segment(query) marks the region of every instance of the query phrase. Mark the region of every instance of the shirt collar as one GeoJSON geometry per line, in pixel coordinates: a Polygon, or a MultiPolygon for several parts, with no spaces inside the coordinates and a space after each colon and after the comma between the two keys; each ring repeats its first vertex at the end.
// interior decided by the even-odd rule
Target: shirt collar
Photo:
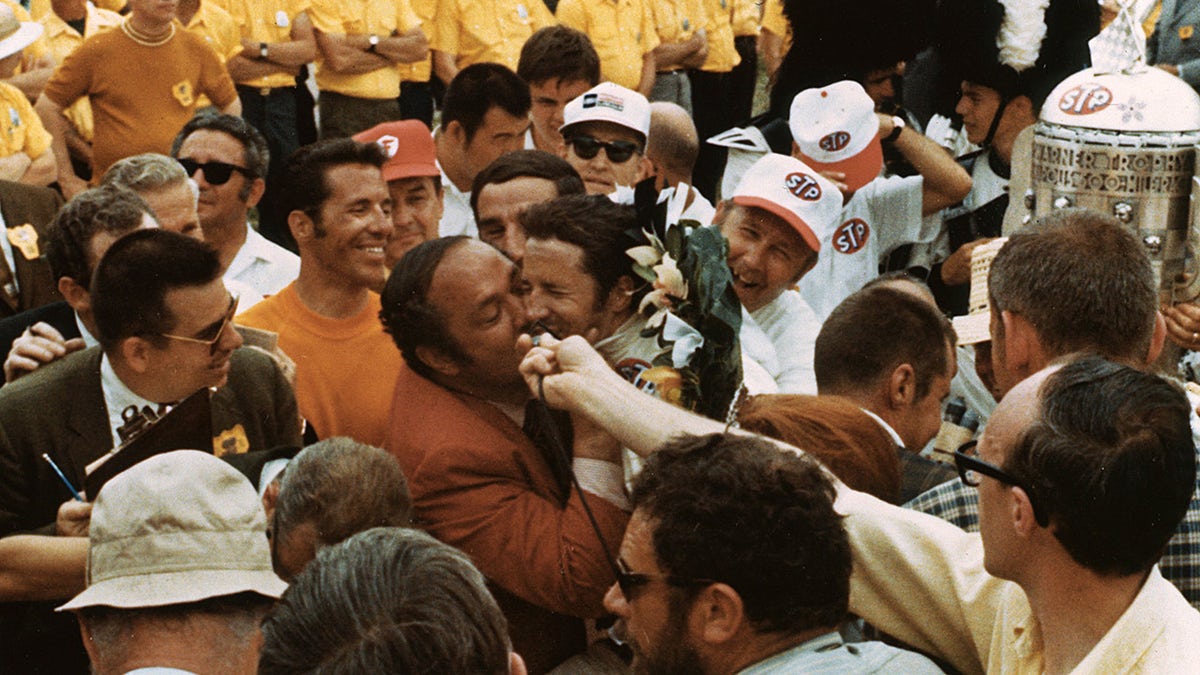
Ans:
{"type": "Polygon", "coordinates": [[[865,408],[859,408],[865,413],[876,421],[892,438],[894,442],[898,447],[903,448],[905,447],[903,440],[895,430],[886,422],[880,417],[871,411],[865,408]]]}

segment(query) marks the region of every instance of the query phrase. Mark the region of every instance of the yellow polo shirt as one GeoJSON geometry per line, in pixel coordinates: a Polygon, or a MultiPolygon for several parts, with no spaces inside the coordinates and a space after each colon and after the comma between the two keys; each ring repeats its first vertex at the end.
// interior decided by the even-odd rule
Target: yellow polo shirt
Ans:
{"type": "MultiPolygon", "coordinates": [[[[310,0],[223,0],[225,8],[240,30],[240,37],[256,43],[268,43],[287,42],[292,39],[291,33],[296,17],[308,11],[310,6],[310,0]]],[[[253,87],[268,87],[273,88],[295,86],[295,77],[285,73],[275,73],[267,76],[236,82],[240,84],[253,87]]],[[[205,0],[206,3],[215,1],[205,0]]]]}
{"type": "Polygon", "coordinates": [[[709,21],[706,28],[709,50],[707,59],[700,69],[709,72],[728,72],[741,62],[734,45],[732,22],[734,11],[732,4],[739,0],[705,0],[709,21]]]}
{"type": "MultiPolygon", "coordinates": [[[[308,14],[315,29],[332,34],[357,35],[374,34],[383,37],[406,33],[422,24],[407,0],[313,0],[308,14]]],[[[400,69],[395,66],[383,67],[366,73],[348,74],[331,72],[325,65],[323,56],[318,49],[315,79],[319,89],[362,98],[380,99],[395,98],[399,95],[400,69]]]]}
{"type": "Polygon", "coordinates": [[[515,71],[522,46],[532,33],[541,28],[556,24],[555,19],[542,0],[438,0],[434,33],[431,49],[455,55],[458,68],[482,62],[498,62],[515,71]]]}
{"type": "MultiPolygon", "coordinates": [[[[30,0],[30,6],[29,13],[33,19],[38,21],[47,16],[53,14],[51,0],[30,0]]],[[[92,4],[98,8],[114,12],[119,12],[126,6],[126,0],[92,0],[92,4]]]]}
{"type": "MultiPolygon", "coordinates": [[[[84,34],[80,35],[76,30],[51,11],[39,20],[43,27],[49,50],[56,63],[60,63],[89,37],[102,30],[108,29],[118,25],[122,19],[116,12],[99,8],[89,3],[86,9],[84,34]]],[[[81,138],[88,143],[92,142],[94,132],[92,112],[89,99],[83,96],[63,111],[64,116],[70,121],[81,138]]]]}
{"type": "MultiPolygon", "coordinates": [[[[413,9],[425,30],[427,38],[432,45],[437,37],[437,24],[434,20],[437,7],[437,0],[410,0],[413,9]]],[[[430,55],[423,60],[411,63],[398,65],[402,82],[427,82],[431,79],[432,69],[432,56],[430,55]]]]}
{"type": "Polygon", "coordinates": [[[761,8],[756,0],[732,0],[734,7],[733,15],[731,20],[734,37],[754,36],[758,35],[761,16],[761,8]]]}
{"type": "Polygon", "coordinates": [[[649,2],[642,0],[561,0],[557,8],[557,17],[562,24],[579,30],[590,37],[601,61],[601,78],[635,90],[641,79],[644,55],[660,44],[649,2]]]}
{"type": "MultiPolygon", "coordinates": [[[[708,19],[703,0],[657,0],[650,5],[654,18],[657,35],[661,44],[679,43],[691,39],[697,30],[706,26],[708,19]]],[[[659,71],[666,70],[660,67],[659,71]]]]}
{"type": "MultiPolygon", "coordinates": [[[[211,0],[201,0],[200,6],[185,29],[203,38],[214,51],[223,66],[229,59],[242,52],[240,29],[229,13],[211,0]]],[[[212,105],[207,97],[202,94],[197,97],[197,110],[212,105]]]]}
{"type": "Polygon", "coordinates": [[[0,81],[0,158],[24,151],[31,159],[36,159],[46,152],[52,140],[28,99],[19,89],[0,81]]]}

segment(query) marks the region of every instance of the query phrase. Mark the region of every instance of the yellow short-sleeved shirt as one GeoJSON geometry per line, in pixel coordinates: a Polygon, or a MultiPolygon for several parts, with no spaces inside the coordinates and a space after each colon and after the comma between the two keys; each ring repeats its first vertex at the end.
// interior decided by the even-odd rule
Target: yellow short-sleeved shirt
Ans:
{"type": "MultiPolygon", "coordinates": [[[[674,43],[683,42],[691,38],[697,30],[706,26],[708,19],[703,0],[657,0],[650,5],[660,43],[674,43]]],[[[659,68],[660,72],[667,69],[659,68]]]]}
{"type": "Polygon", "coordinates": [[[46,152],[52,140],[26,96],[18,89],[0,81],[0,157],[6,157],[23,151],[32,159],[36,159],[46,152]]]}
{"type": "Polygon", "coordinates": [[[732,19],[735,11],[732,3],[738,0],[705,0],[709,21],[706,27],[709,51],[701,70],[709,72],[730,72],[741,60],[734,45],[734,35],[732,27],[732,19]]]}
{"type": "Polygon", "coordinates": [[[479,62],[496,62],[515,70],[522,46],[537,29],[556,24],[555,19],[542,0],[438,0],[434,33],[436,42],[431,42],[431,49],[456,56],[456,64],[460,69],[479,62]]]}
{"type": "Polygon", "coordinates": [[[760,6],[757,0],[730,0],[733,4],[733,12],[731,21],[734,37],[754,36],[758,34],[761,16],[760,6]]]}
{"type": "MultiPolygon", "coordinates": [[[[434,19],[437,7],[437,0],[411,0],[412,8],[419,19],[428,39],[431,45],[437,38],[437,25],[434,19]]],[[[429,82],[432,72],[432,56],[430,55],[423,60],[407,64],[398,64],[402,82],[429,82]]]]}
{"type": "MultiPolygon", "coordinates": [[[[226,10],[211,2],[203,2],[186,27],[187,30],[203,38],[215,52],[223,66],[231,58],[242,52],[240,29],[226,10]]],[[[212,104],[207,97],[201,95],[198,99],[197,108],[203,108],[212,104]]]]}
{"type": "MultiPolygon", "coordinates": [[[[298,16],[307,12],[310,7],[310,0],[222,0],[225,8],[240,30],[240,36],[253,42],[277,43],[290,41],[294,22],[298,16]]],[[[295,78],[285,73],[277,73],[263,77],[249,79],[236,83],[254,87],[286,87],[295,85],[295,78]]],[[[207,3],[215,0],[203,0],[207,3]]]]}
{"type": "MultiPolygon", "coordinates": [[[[88,4],[86,12],[84,34],[80,35],[77,31],[51,11],[39,20],[44,27],[50,53],[57,63],[61,63],[89,37],[100,31],[109,29],[118,25],[122,20],[120,14],[88,4]]],[[[90,143],[93,138],[93,119],[90,103],[87,98],[81,98],[64,110],[64,115],[72,124],[76,131],[83,140],[90,143]]]]}
{"type": "Polygon", "coordinates": [[[644,56],[660,44],[649,4],[641,0],[561,0],[557,9],[558,20],[564,25],[580,30],[590,37],[600,59],[602,78],[634,90],[640,83],[644,56]]]}
{"type": "MultiPolygon", "coordinates": [[[[407,0],[314,0],[308,13],[315,29],[330,34],[357,35],[372,34],[383,36],[406,33],[422,24],[407,0]]],[[[394,98],[399,95],[400,67],[391,66],[360,74],[333,73],[325,64],[323,56],[318,49],[315,79],[319,89],[362,98],[381,99],[394,98]]]]}
{"type": "Polygon", "coordinates": [[[761,22],[761,27],[773,33],[778,36],[784,37],[790,35],[790,26],[783,12],[783,4],[782,0],[765,0],[761,22]]]}
{"type": "MultiPolygon", "coordinates": [[[[29,7],[29,12],[33,19],[39,21],[45,17],[53,14],[51,0],[30,0],[29,7]]],[[[126,0],[92,0],[92,4],[97,8],[119,13],[126,6],[126,0]]]]}

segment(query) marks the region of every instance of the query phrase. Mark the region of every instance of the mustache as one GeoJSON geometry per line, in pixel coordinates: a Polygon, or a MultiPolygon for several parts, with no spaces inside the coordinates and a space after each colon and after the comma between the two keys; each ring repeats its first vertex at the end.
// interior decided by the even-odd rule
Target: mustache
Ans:
{"type": "Polygon", "coordinates": [[[528,324],[523,327],[522,332],[526,333],[532,336],[536,336],[545,334],[549,335],[557,340],[562,340],[561,336],[557,334],[548,326],[539,320],[528,324]]]}

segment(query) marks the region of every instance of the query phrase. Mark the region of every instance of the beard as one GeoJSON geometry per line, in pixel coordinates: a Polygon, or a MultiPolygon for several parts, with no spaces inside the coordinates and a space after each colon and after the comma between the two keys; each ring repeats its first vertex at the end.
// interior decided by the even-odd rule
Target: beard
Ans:
{"type": "Polygon", "coordinates": [[[702,673],[703,668],[699,654],[686,630],[686,611],[672,611],[670,620],[658,637],[657,645],[650,645],[651,651],[646,651],[635,643],[631,644],[635,656],[634,671],[635,675],[692,675],[702,673]]]}

